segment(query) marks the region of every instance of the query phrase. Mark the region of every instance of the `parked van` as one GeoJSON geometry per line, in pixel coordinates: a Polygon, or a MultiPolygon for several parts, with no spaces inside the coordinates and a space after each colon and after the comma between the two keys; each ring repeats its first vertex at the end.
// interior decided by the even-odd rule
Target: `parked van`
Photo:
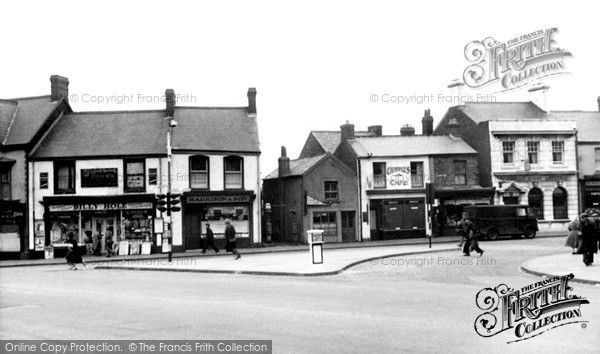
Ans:
{"type": "Polygon", "coordinates": [[[470,205],[463,208],[463,211],[468,213],[470,218],[475,224],[477,233],[486,237],[491,240],[494,240],[501,236],[519,236],[523,235],[527,238],[534,238],[538,230],[537,220],[534,214],[530,212],[528,205],[470,205]]]}

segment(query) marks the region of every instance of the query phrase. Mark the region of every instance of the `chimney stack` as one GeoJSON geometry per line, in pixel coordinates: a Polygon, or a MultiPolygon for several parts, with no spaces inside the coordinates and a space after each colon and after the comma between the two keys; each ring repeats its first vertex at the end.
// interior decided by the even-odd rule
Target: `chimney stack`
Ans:
{"type": "Polygon", "coordinates": [[[283,177],[288,175],[291,174],[290,164],[290,160],[287,156],[286,150],[285,146],[281,146],[281,156],[278,160],[278,175],[279,177],[283,177]]]}
{"type": "Polygon", "coordinates": [[[249,115],[253,115],[255,116],[257,112],[256,105],[256,95],[257,93],[256,88],[249,88],[247,93],[248,101],[248,107],[247,112],[249,115]]]}
{"type": "Polygon", "coordinates": [[[347,120],[345,125],[340,126],[341,130],[341,142],[345,142],[351,139],[355,139],[354,125],[349,123],[347,120]]]}
{"type": "Polygon", "coordinates": [[[414,136],[415,134],[415,128],[407,124],[402,127],[401,126],[400,135],[403,136],[414,136]]]}
{"type": "Polygon", "coordinates": [[[546,113],[549,113],[548,104],[548,91],[550,87],[546,85],[537,84],[532,87],[528,90],[532,95],[532,100],[534,104],[535,104],[546,113]]]}
{"type": "Polygon", "coordinates": [[[450,92],[453,103],[455,99],[459,101],[464,102],[465,100],[461,98],[463,94],[463,88],[465,84],[460,80],[459,79],[455,79],[447,86],[450,90],[450,92]]]}
{"type": "Polygon", "coordinates": [[[434,120],[430,113],[430,109],[426,109],[424,115],[422,119],[422,134],[426,136],[429,136],[433,134],[433,122],[434,120]]]}
{"type": "Polygon", "coordinates": [[[57,75],[53,75],[50,77],[51,85],[51,101],[54,102],[58,101],[63,96],[68,102],[68,90],[69,82],[68,78],[57,75]]]}
{"type": "Polygon", "coordinates": [[[175,93],[173,89],[168,89],[165,91],[166,105],[166,116],[169,117],[174,118],[174,113],[176,101],[175,93]]]}
{"type": "Polygon", "coordinates": [[[368,127],[368,131],[373,134],[373,136],[377,137],[381,137],[382,135],[382,125],[374,125],[368,127]]]}

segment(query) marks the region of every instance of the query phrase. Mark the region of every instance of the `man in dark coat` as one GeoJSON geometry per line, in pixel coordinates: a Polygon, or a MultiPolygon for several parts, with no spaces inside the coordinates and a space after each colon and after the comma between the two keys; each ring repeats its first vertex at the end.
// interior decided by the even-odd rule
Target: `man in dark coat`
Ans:
{"type": "Polygon", "coordinates": [[[206,237],[202,253],[206,253],[206,249],[210,246],[217,254],[220,250],[216,247],[214,238],[214,234],[211,228],[210,229],[210,224],[206,223],[206,237]]]}
{"type": "Polygon", "coordinates": [[[463,248],[463,256],[469,256],[471,251],[475,251],[479,253],[481,258],[484,252],[480,247],[479,249],[479,245],[475,231],[475,225],[469,217],[468,213],[463,213],[462,227],[462,231],[464,234],[466,239],[463,248]]]}
{"type": "Polygon", "coordinates": [[[230,252],[234,253],[236,255],[235,259],[237,259],[241,258],[241,255],[237,249],[236,240],[236,231],[233,225],[231,225],[231,221],[227,219],[225,222],[226,226],[225,231],[225,236],[227,243],[227,251],[230,252]]]}
{"type": "Polygon", "coordinates": [[[582,241],[583,261],[586,266],[592,265],[594,260],[594,253],[598,252],[598,247],[597,232],[595,222],[589,219],[588,213],[583,213],[580,217],[580,225],[582,241]]]}
{"type": "Polygon", "coordinates": [[[68,232],[68,243],[70,244],[68,252],[66,258],[71,270],[77,270],[76,263],[81,263],[84,269],[87,267],[82,257],[80,249],[78,243],[77,239],[73,232],[68,232]]]}

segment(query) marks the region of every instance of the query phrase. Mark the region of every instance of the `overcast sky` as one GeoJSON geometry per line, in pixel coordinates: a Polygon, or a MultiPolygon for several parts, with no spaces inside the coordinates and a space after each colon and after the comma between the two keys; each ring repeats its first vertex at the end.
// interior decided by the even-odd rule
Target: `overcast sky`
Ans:
{"type": "MultiPolygon", "coordinates": [[[[263,177],[276,167],[281,145],[286,145],[291,158],[297,157],[310,130],[337,130],[347,120],[363,131],[368,125],[382,124],[384,134],[398,134],[401,125],[412,124],[420,134],[423,111],[430,108],[436,124],[451,104],[437,100],[438,94],[449,95],[448,84],[460,76],[469,64],[464,55],[465,44],[491,36],[501,42],[542,29],[556,27],[560,31],[554,36],[558,46],[571,52],[573,56],[565,59],[567,73],[544,81],[550,86],[549,109],[572,110],[597,110],[600,93],[600,58],[598,10],[594,2],[508,1],[484,3],[480,1],[424,1],[407,3],[398,1],[293,1],[252,1],[185,2],[181,1],[141,2],[105,1],[94,4],[77,1],[13,1],[2,4],[0,72],[0,98],[46,95],[50,92],[49,77],[55,73],[70,79],[70,93],[78,95],[79,101],[70,103],[75,111],[104,110],[157,109],[164,108],[163,102],[143,102],[138,95],[159,96],[172,87],[178,95],[188,95],[189,102],[180,100],[179,105],[218,106],[245,106],[247,87],[257,87],[257,104],[262,153],[261,168],[263,177]],[[433,103],[384,103],[381,99],[385,94],[392,96],[435,96],[433,103]],[[82,102],[87,97],[135,96],[133,102],[121,103],[82,102]],[[373,93],[380,98],[377,102],[370,100],[373,93]]],[[[494,93],[496,101],[526,101],[531,98],[525,88],[508,94],[494,93]]],[[[499,85],[490,88],[466,90],[464,94],[485,94],[500,91],[499,85]]]]}

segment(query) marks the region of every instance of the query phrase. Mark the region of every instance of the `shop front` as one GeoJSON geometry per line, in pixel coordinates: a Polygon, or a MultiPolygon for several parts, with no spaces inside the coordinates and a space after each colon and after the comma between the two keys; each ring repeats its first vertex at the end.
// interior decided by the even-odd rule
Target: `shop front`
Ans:
{"type": "Polygon", "coordinates": [[[596,211],[600,212],[600,175],[593,176],[586,176],[582,183],[583,191],[583,210],[587,211],[596,212],[596,211]]]}
{"type": "Polygon", "coordinates": [[[457,229],[457,223],[462,217],[463,208],[468,205],[494,204],[495,187],[486,188],[482,187],[460,188],[445,188],[435,186],[434,191],[434,195],[435,203],[432,209],[432,221],[433,235],[437,237],[444,236],[455,236],[458,234],[457,229]]]}
{"type": "Polygon", "coordinates": [[[154,229],[155,213],[154,194],[149,194],[140,195],[100,196],[90,196],[44,197],[43,202],[45,211],[43,220],[35,220],[35,237],[36,251],[41,250],[39,245],[54,246],[55,257],[61,255],[66,251],[69,238],[71,234],[76,238],[80,246],[85,248],[87,254],[102,255],[112,252],[121,255],[138,254],[156,252],[161,241],[159,233],[158,238],[154,229]],[[112,249],[107,249],[107,239],[112,239],[113,243],[112,249]],[[37,233],[38,228],[43,231],[37,233]]]}
{"type": "Polygon", "coordinates": [[[238,191],[234,192],[220,191],[216,192],[206,191],[192,191],[183,194],[183,233],[185,250],[199,249],[203,247],[207,229],[206,225],[209,225],[214,234],[216,246],[223,250],[226,244],[225,235],[225,221],[230,220],[236,231],[237,245],[240,248],[252,247],[253,241],[253,205],[256,195],[251,191],[238,191]]]}
{"type": "Polygon", "coordinates": [[[424,193],[414,194],[403,194],[379,198],[371,197],[369,200],[369,220],[371,240],[382,240],[426,237],[426,202],[424,193]]]}
{"type": "Polygon", "coordinates": [[[20,256],[20,251],[28,249],[23,244],[25,237],[25,212],[26,208],[25,204],[17,201],[6,201],[0,200],[0,259],[18,259],[20,256]]]}

